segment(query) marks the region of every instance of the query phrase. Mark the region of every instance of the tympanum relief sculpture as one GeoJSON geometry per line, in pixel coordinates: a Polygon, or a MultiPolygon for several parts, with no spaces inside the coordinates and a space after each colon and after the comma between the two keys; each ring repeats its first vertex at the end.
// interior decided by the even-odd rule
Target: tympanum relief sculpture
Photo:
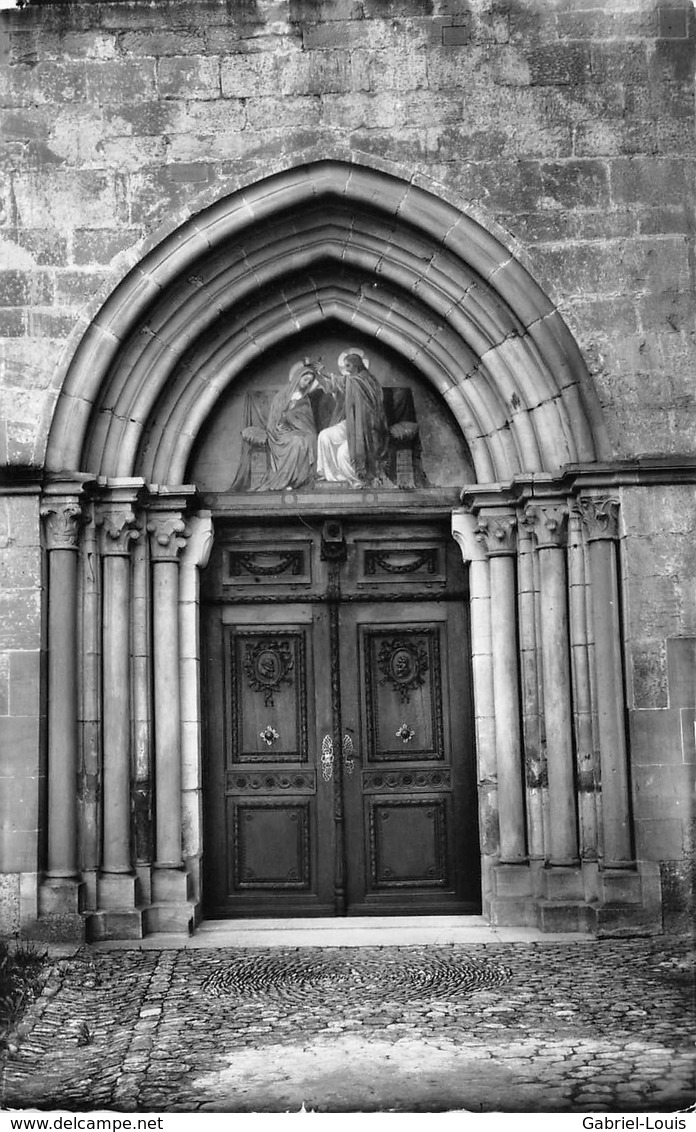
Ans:
{"type": "Polygon", "coordinates": [[[321,357],[306,357],[291,364],[286,385],[269,397],[269,392],[251,390],[246,394],[241,459],[231,490],[274,491],[306,489],[424,487],[429,485],[422,466],[418,425],[412,391],[407,387],[383,386],[372,369],[371,359],[361,347],[351,347],[339,353],[336,373],[326,367],[321,357]]]}

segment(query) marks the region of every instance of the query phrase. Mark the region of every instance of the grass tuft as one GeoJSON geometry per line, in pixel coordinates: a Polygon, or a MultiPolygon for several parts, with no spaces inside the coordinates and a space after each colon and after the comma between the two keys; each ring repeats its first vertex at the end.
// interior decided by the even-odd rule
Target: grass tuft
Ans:
{"type": "Polygon", "coordinates": [[[6,1047],[8,1035],[12,1027],[36,996],[42,985],[42,978],[47,958],[47,952],[40,950],[32,943],[15,940],[0,939],[0,1052],[6,1047]]]}

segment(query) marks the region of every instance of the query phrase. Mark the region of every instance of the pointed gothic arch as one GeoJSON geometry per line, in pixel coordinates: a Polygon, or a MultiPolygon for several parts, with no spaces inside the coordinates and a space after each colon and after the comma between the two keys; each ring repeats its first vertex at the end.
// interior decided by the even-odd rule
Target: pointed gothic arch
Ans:
{"type": "Polygon", "coordinates": [[[557,310],[520,263],[473,219],[425,190],[373,169],[327,161],[274,175],[203,210],[153,249],[113,291],[85,334],[68,369],[50,431],[47,461],[52,470],[71,468],[104,476],[142,476],[153,483],[181,482],[197,429],[242,369],[285,336],[331,315],[382,339],[417,367],[448,401],[472,450],[479,482],[504,481],[519,473],[558,472],[563,465],[596,459],[598,415],[582,355],[557,310]]]}

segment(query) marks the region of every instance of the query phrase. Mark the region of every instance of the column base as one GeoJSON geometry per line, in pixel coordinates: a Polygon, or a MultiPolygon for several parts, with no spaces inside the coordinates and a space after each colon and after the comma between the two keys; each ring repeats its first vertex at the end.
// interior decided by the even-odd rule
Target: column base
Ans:
{"type": "Polygon", "coordinates": [[[497,926],[536,926],[536,916],[533,898],[532,876],[528,862],[521,862],[516,864],[496,863],[490,870],[491,891],[484,903],[484,910],[491,924],[497,926]]]}
{"type": "Polygon", "coordinates": [[[136,907],[137,898],[136,889],[137,879],[133,873],[114,873],[104,872],[99,875],[97,884],[98,906],[99,911],[133,911],[136,907]]]}
{"type": "Polygon", "coordinates": [[[31,937],[48,942],[84,942],[86,937],[85,918],[83,913],[85,898],[85,885],[77,878],[47,877],[41,882],[38,893],[38,917],[31,931],[31,937]]]}
{"type": "Polygon", "coordinates": [[[573,901],[551,900],[542,898],[536,901],[536,922],[540,930],[544,932],[593,932],[596,927],[596,906],[588,904],[583,901],[573,901]]]}
{"type": "Polygon", "coordinates": [[[143,923],[143,909],[120,910],[116,909],[101,909],[87,916],[87,938],[89,942],[98,942],[110,940],[138,940],[144,937],[143,923]]]}
{"type": "Polygon", "coordinates": [[[579,865],[570,866],[561,866],[549,865],[539,871],[540,898],[555,902],[561,901],[570,902],[578,901],[584,902],[586,898],[585,886],[583,872],[579,865]]]}
{"type": "Polygon", "coordinates": [[[600,869],[598,874],[600,905],[597,910],[597,935],[604,937],[615,937],[659,934],[663,931],[662,914],[662,896],[659,864],[652,862],[639,862],[632,868],[600,869]]]}
{"type": "Polygon", "coordinates": [[[88,939],[92,942],[120,939],[142,939],[143,933],[142,908],[138,907],[137,877],[132,873],[114,873],[104,872],[98,875],[97,886],[98,908],[88,916],[88,939]]]}
{"type": "Polygon", "coordinates": [[[192,934],[199,917],[197,904],[191,900],[191,887],[189,875],[184,869],[169,869],[155,866],[152,873],[152,904],[144,910],[144,922],[147,933],[166,932],[192,934]]]}

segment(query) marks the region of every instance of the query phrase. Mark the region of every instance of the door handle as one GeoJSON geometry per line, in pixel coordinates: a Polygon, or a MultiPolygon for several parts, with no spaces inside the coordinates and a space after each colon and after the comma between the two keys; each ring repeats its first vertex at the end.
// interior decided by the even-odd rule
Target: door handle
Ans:
{"type": "MultiPolygon", "coordinates": [[[[321,770],[324,781],[328,782],[332,780],[334,771],[334,746],[332,737],[328,734],[323,737],[321,748],[321,770]]],[[[355,766],[355,748],[351,737],[347,732],[342,739],[342,755],[343,769],[347,777],[351,779],[355,766]]]]}
{"type": "Polygon", "coordinates": [[[351,737],[347,732],[343,737],[342,744],[343,768],[347,778],[351,778],[355,767],[355,748],[351,737]]]}
{"type": "Polygon", "coordinates": [[[333,741],[330,735],[326,734],[323,738],[321,748],[321,770],[323,780],[327,782],[331,781],[333,777],[334,763],[334,756],[333,741]]]}

